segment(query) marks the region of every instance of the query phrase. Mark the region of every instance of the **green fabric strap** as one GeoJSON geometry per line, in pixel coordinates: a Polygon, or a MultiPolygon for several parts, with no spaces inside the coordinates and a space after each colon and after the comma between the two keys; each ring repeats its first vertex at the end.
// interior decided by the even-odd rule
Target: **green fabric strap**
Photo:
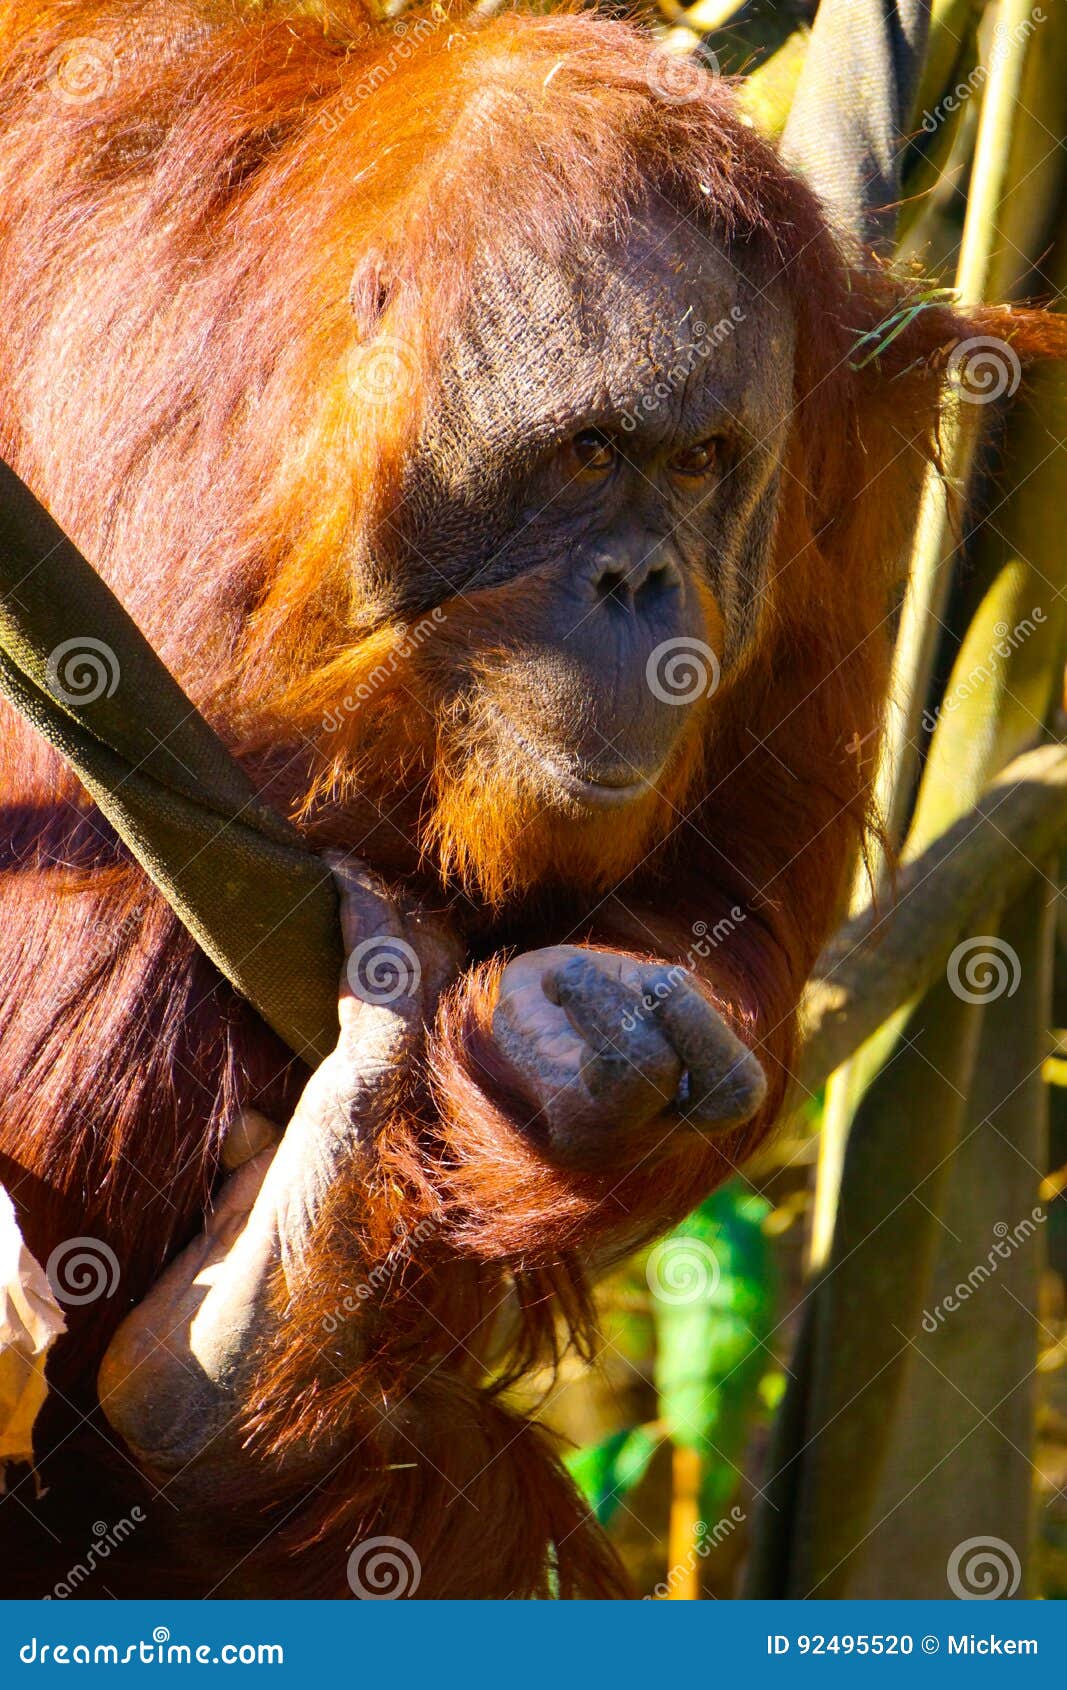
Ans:
{"type": "Polygon", "coordinates": [[[930,18],[930,0],[822,0],[782,141],[783,157],[809,180],[842,229],[888,254],[893,250],[903,160],[926,49],[930,18]]]}
{"type": "Polygon", "coordinates": [[[343,961],[335,891],[327,866],[305,847],[296,829],[259,801],[246,775],[171,675],[109,589],[12,470],[0,463],[0,690],[63,755],[98,806],[213,963],[293,1050],[312,1065],[326,1056],[336,1043],[338,982],[343,961]]]}

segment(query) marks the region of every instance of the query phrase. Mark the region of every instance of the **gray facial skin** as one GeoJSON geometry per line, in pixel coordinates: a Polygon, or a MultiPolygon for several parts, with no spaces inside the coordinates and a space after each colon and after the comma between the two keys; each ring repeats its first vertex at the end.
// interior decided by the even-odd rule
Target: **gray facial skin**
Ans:
{"type": "Polygon", "coordinates": [[[725,669],[741,657],[754,631],[766,573],[792,399],[793,325],[784,290],[753,251],[741,271],[725,245],[661,202],[622,237],[588,248],[583,263],[562,277],[557,265],[528,252],[477,282],[474,320],[448,353],[440,403],[429,420],[392,533],[408,612],[459,594],[488,608],[497,597],[504,637],[493,659],[492,697],[524,744],[572,794],[599,805],[625,803],[660,773],[682,731],[687,712],[648,687],[647,664],[665,641],[708,642],[707,592],[718,614],[713,643],[725,669]],[[686,454],[708,443],[713,455],[706,474],[678,474],[686,454]],[[589,475],[583,467],[601,441],[611,468],[589,475]]]}

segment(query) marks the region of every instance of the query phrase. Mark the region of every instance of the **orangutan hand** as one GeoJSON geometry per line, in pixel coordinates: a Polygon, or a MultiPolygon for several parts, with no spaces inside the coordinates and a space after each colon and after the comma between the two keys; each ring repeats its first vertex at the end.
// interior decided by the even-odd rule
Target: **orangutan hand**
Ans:
{"type": "Polygon", "coordinates": [[[492,1024],[493,1038],[536,1112],[529,1125],[546,1133],[555,1156],[589,1165],[610,1160],[620,1138],[662,1117],[680,1121],[705,1134],[720,1133],[744,1123],[757,1112],[765,1096],[766,1080],[760,1063],[700,991],[691,973],[679,965],[649,964],[620,952],[561,946],[522,953],[504,969],[492,1024]]]}

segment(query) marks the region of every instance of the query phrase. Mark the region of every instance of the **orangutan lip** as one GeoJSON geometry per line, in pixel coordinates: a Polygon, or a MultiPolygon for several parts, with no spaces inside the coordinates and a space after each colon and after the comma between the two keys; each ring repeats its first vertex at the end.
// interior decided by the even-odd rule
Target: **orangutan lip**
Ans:
{"type": "Polygon", "coordinates": [[[539,748],[529,747],[542,769],[568,798],[588,808],[607,809],[620,808],[646,795],[652,788],[661,770],[635,778],[597,778],[562,764],[539,748]]]}
{"type": "Polygon", "coordinates": [[[580,772],[580,765],[562,761],[527,737],[505,713],[497,709],[494,713],[503,730],[568,798],[588,808],[607,809],[620,808],[647,794],[662,772],[662,767],[636,778],[597,777],[580,772]]]}
{"type": "Polygon", "coordinates": [[[616,808],[632,802],[652,789],[653,777],[644,777],[624,783],[600,780],[580,776],[545,763],[546,766],[568,795],[589,806],[599,808],[616,808]]]}

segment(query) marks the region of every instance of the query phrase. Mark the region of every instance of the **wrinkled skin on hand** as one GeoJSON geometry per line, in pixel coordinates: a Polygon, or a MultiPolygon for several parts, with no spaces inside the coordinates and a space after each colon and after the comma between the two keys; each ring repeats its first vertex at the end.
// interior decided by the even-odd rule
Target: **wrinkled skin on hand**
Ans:
{"type": "Polygon", "coordinates": [[[552,1153],[561,1161],[589,1169],[619,1162],[627,1137],[661,1115],[666,1121],[682,1115],[691,1126],[710,1133],[727,1130],[751,1119],[763,1102],[766,1086],[761,1065],[697,988],[692,976],[683,968],[646,964],[624,954],[560,946],[524,953],[508,964],[502,976],[492,1029],[500,1049],[547,1129],[552,1153]]]}
{"type": "MultiPolygon", "coordinates": [[[[300,1295],[319,1216],[334,1183],[366,1180],[373,1166],[375,1130],[389,1118],[404,1074],[419,1062],[425,1031],[461,962],[454,942],[441,925],[410,909],[404,914],[366,870],[335,859],[347,960],[338,1003],[340,1031],[336,1048],[311,1077],[283,1134],[254,1109],[242,1112],[228,1134],[221,1161],[231,1172],[220,1187],[200,1236],[181,1253],[118,1330],[100,1369],[100,1396],[109,1420],[150,1473],[178,1481],[178,1493],[209,1498],[218,1478],[241,1453],[244,1408],[259,1354],[285,1331],[287,1302],[277,1294],[280,1279],[291,1302],[300,1295]],[[391,982],[383,985],[379,965],[391,964],[391,982]]],[[[618,1166],[628,1136],[662,1116],[666,1133],[680,1117],[703,1133],[727,1129],[752,1117],[763,1100],[765,1084],[760,1065],[681,969],[645,965],[623,954],[564,945],[521,953],[504,969],[492,1022],[493,1037],[530,1103],[527,1131],[553,1161],[585,1170],[618,1166]]],[[[335,1451],[323,1445],[290,1455],[289,1462],[327,1466],[335,1451]]],[[[358,1348],[358,1324],[346,1336],[358,1348]]]]}

